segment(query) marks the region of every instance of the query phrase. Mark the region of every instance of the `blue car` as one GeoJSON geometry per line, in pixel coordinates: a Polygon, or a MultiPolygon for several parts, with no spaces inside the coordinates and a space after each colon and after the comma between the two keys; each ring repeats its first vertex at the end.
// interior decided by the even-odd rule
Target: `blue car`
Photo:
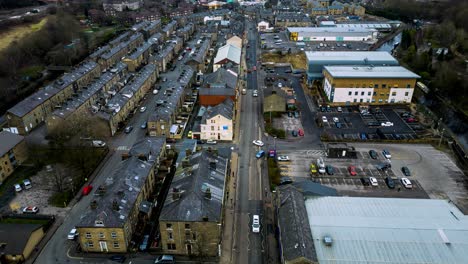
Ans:
{"type": "Polygon", "coordinates": [[[263,150],[261,150],[256,153],[256,158],[261,158],[265,156],[265,151],[263,150]]]}

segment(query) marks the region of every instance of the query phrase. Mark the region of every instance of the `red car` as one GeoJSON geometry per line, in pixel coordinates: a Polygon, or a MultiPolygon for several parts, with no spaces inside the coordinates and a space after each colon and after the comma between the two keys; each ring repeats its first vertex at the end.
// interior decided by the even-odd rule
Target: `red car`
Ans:
{"type": "Polygon", "coordinates": [[[352,166],[352,165],[348,167],[348,170],[351,176],[356,176],[357,174],[355,166],[352,166]]]}
{"type": "Polygon", "coordinates": [[[299,137],[300,136],[304,136],[304,133],[302,129],[299,129],[298,132],[299,137]]]}
{"type": "Polygon", "coordinates": [[[408,118],[407,117],[406,122],[411,123],[412,123],[416,122],[416,119],[414,118],[410,118],[412,117],[408,118]]]}
{"type": "Polygon", "coordinates": [[[90,185],[88,185],[84,187],[82,193],[82,195],[87,195],[92,191],[93,187],[90,185]]]}

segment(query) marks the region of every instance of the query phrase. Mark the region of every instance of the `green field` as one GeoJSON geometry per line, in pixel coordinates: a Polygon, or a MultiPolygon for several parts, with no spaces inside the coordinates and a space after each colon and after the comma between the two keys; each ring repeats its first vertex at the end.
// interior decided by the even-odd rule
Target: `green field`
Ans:
{"type": "Polygon", "coordinates": [[[0,51],[1,51],[9,46],[13,41],[18,40],[19,40],[26,35],[39,30],[45,25],[47,21],[47,17],[46,17],[39,22],[34,24],[22,25],[16,26],[9,29],[4,32],[0,32],[0,51]]]}

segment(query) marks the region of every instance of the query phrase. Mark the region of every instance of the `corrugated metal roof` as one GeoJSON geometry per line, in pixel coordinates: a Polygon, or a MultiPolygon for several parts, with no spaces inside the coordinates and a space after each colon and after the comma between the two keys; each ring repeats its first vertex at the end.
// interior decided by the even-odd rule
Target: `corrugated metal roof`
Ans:
{"type": "Polygon", "coordinates": [[[402,78],[420,78],[420,76],[412,72],[401,66],[379,66],[375,67],[371,66],[325,66],[323,71],[326,71],[335,78],[402,78]]]}
{"type": "Polygon", "coordinates": [[[319,263],[442,263],[468,263],[468,217],[464,215],[452,204],[443,200],[421,199],[371,198],[349,197],[309,197],[305,202],[319,263]],[[331,246],[326,246],[323,242],[324,236],[330,236],[333,241],[331,246]]]}

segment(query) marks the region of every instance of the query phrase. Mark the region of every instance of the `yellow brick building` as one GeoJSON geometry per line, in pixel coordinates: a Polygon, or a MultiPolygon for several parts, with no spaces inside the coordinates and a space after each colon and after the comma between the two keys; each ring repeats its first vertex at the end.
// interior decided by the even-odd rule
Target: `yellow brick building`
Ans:
{"type": "Polygon", "coordinates": [[[1,131],[0,134],[0,182],[3,182],[7,177],[13,173],[17,166],[21,165],[28,157],[28,153],[26,143],[23,136],[18,135],[11,133],[7,131],[1,131]]]}
{"type": "Polygon", "coordinates": [[[323,72],[324,77],[323,84],[324,91],[327,96],[329,101],[333,103],[364,104],[410,103],[411,101],[416,81],[420,77],[412,72],[400,66],[325,66],[323,72]]]}

